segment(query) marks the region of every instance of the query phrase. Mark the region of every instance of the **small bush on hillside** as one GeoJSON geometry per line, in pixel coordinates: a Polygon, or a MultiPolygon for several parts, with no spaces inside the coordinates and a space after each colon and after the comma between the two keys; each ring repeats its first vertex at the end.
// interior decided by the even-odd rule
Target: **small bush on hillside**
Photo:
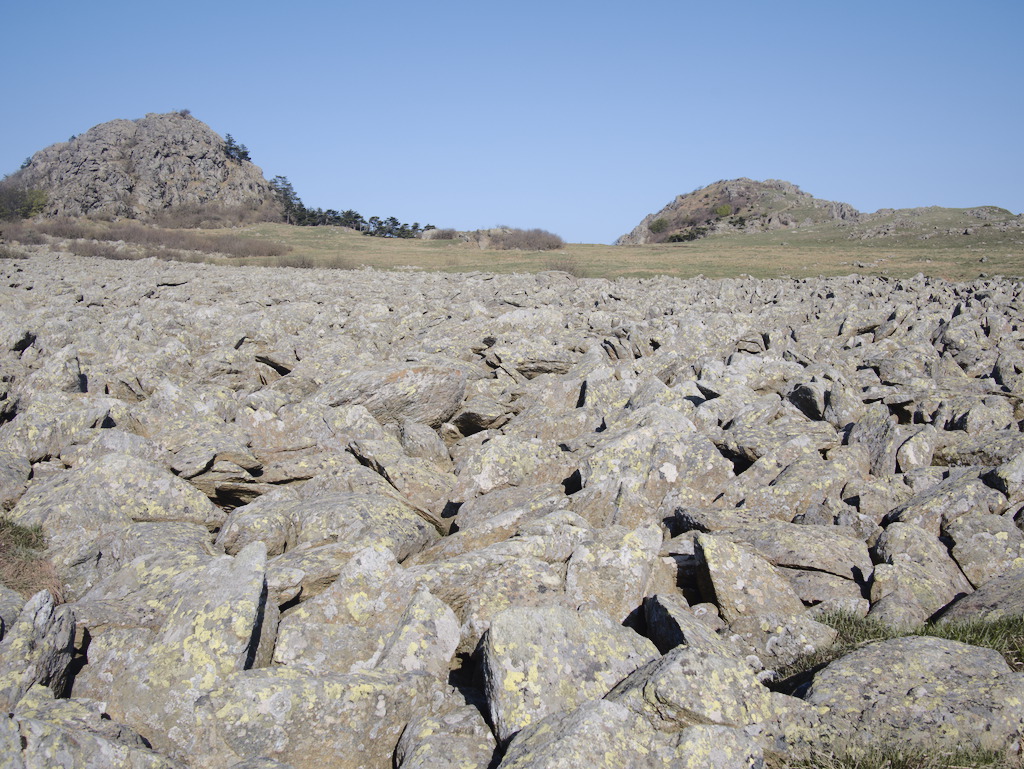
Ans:
{"type": "Polygon", "coordinates": [[[586,277],[586,270],[575,255],[563,253],[544,258],[544,269],[547,270],[565,272],[575,277],[586,277]]]}
{"type": "MultiPolygon", "coordinates": [[[[215,235],[184,229],[168,229],[145,225],[131,220],[107,224],[78,219],[56,218],[32,223],[34,230],[58,238],[79,241],[118,241],[155,248],[163,248],[181,251],[195,251],[211,254],[225,254],[234,258],[282,256],[291,250],[290,246],[272,241],[252,238],[237,234],[215,235]]],[[[109,255],[97,245],[90,246],[76,243],[72,250],[82,255],[109,255]]]]}
{"type": "Polygon", "coordinates": [[[41,245],[47,242],[46,238],[34,228],[23,223],[19,222],[13,222],[3,227],[2,234],[5,240],[17,242],[23,245],[41,245]]]}
{"type": "Polygon", "coordinates": [[[733,209],[731,205],[727,203],[720,205],[714,209],[715,213],[718,217],[724,217],[729,216],[733,213],[733,209]]]}
{"type": "Polygon", "coordinates": [[[111,259],[128,260],[137,258],[134,254],[123,250],[119,250],[113,244],[94,240],[77,239],[70,242],[67,247],[69,252],[79,256],[88,257],[95,257],[111,259]]]}
{"type": "Polygon", "coordinates": [[[440,229],[433,229],[428,239],[435,240],[453,240],[457,238],[458,234],[456,230],[452,228],[444,228],[440,229]]]}
{"type": "Polygon", "coordinates": [[[491,234],[491,248],[502,250],[543,251],[561,248],[565,244],[560,236],[542,229],[535,228],[530,230],[516,229],[496,232],[491,234]]]}
{"type": "Polygon", "coordinates": [[[36,189],[30,189],[23,186],[14,179],[6,178],[0,181],[0,220],[12,220],[30,218],[42,212],[47,202],[48,196],[44,191],[36,189]]]}
{"type": "Polygon", "coordinates": [[[662,233],[668,228],[669,224],[668,220],[663,217],[659,217],[651,222],[649,226],[650,233],[658,234],[662,233]]]}
{"type": "Polygon", "coordinates": [[[195,229],[210,229],[240,226],[261,222],[279,222],[282,218],[280,210],[276,203],[267,202],[261,206],[248,205],[236,206],[225,206],[217,204],[186,204],[165,209],[154,216],[152,220],[153,224],[166,228],[195,229]]]}
{"type": "Polygon", "coordinates": [[[680,233],[675,233],[666,238],[666,242],[674,243],[677,242],[690,242],[698,239],[706,235],[708,228],[704,227],[692,227],[680,233]]]}

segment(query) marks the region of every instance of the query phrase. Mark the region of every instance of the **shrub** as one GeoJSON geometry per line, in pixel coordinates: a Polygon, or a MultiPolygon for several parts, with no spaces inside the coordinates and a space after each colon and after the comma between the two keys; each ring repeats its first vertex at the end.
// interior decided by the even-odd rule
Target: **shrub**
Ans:
{"type": "MultiPolygon", "coordinates": [[[[195,251],[211,254],[224,254],[235,258],[280,256],[292,250],[289,246],[273,241],[256,239],[237,234],[216,235],[197,232],[193,230],[169,229],[146,225],[133,221],[124,221],[103,225],[79,219],[57,218],[38,222],[33,225],[35,230],[59,238],[79,241],[119,241],[155,248],[163,248],[181,251],[195,251]]],[[[106,252],[101,253],[99,247],[76,243],[71,250],[82,255],[111,255],[106,252]]]]}
{"type": "Polygon", "coordinates": [[[430,235],[424,239],[439,240],[453,240],[457,238],[458,234],[456,230],[452,228],[435,229],[437,228],[424,232],[430,232],[430,235]]]}
{"type": "Polygon", "coordinates": [[[661,234],[668,228],[669,224],[668,220],[663,217],[659,217],[651,222],[648,228],[653,234],[661,234]]]}
{"type": "Polygon", "coordinates": [[[674,243],[677,242],[688,242],[696,240],[704,236],[708,230],[706,227],[690,227],[682,232],[673,234],[666,238],[666,242],[674,243]]]}
{"type": "Polygon", "coordinates": [[[733,209],[731,205],[727,203],[718,206],[714,209],[715,213],[718,217],[724,217],[729,216],[733,213],[733,209]]]}
{"type": "Polygon", "coordinates": [[[564,242],[560,236],[539,228],[529,229],[507,229],[491,233],[491,248],[498,250],[510,250],[541,251],[557,249],[563,246],[564,242]]]}
{"type": "Polygon", "coordinates": [[[3,235],[6,240],[15,241],[23,245],[41,245],[47,242],[43,234],[39,232],[35,229],[20,222],[16,222],[8,225],[3,228],[3,235]]]}
{"type": "Polygon", "coordinates": [[[281,221],[281,212],[275,203],[268,202],[260,206],[251,205],[231,206],[210,203],[202,204],[185,204],[165,209],[156,214],[152,219],[152,223],[160,227],[188,229],[209,229],[240,226],[265,221],[281,221]]]}
{"type": "Polygon", "coordinates": [[[0,181],[0,220],[12,220],[30,218],[42,212],[46,205],[48,197],[45,191],[23,187],[16,179],[6,178],[0,181]]]}
{"type": "Polygon", "coordinates": [[[586,271],[579,261],[576,255],[568,254],[563,254],[548,256],[544,262],[544,269],[548,270],[565,272],[575,277],[586,277],[586,271]]]}

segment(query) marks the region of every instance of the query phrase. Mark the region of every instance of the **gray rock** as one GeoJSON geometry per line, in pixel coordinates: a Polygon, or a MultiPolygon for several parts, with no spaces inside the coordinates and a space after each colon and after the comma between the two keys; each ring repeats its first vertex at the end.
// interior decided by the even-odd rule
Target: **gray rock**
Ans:
{"type": "Polygon", "coordinates": [[[367,549],[354,554],[329,589],[289,611],[281,620],[274,656],[275,663],[314,673],[348,673],[377,668],[403,671],[422,670],[441,677],[447,675],[450,660],[459,642],[459,624],[452,610],[424,589],[417,590],[413,578],[397,565],[393,555],[387,550],[367,549]]]}
{"type": "Polygon", "coordinates": [[[454,416],[462,402],[466,384],[466,373],[459,369],[422,366],[392,366],[354,371],[326,383],[316,396],[318,401],[333,407],[354,404],[364,405],[380,422],[400,424],[409,419],[436,428],[454,416]]]}
{"type": "Polygon", "coordinates": [[[35,683],[47,685],[57,692],[62,694],[73,652],[74,626],[74,615],[69,606],[56,606],[50,592],[40,591],[25,604],[16,620],[5,634],[0,646],[0,712],[10,712],[35,683]]]}
{"type": "Polygon", "coordinates": [[[487,767],[492,763],[496,749],[496,741],[481,712],[471,705],[463,705],[440,714],[426,713],[413,719],[405,729],[395,751],[395,764],[398,769],[460,769],[467,766],[487,767]]]}
{"type": "Polygon", "coordinates": [[[918,624],[960,596],[972,592],[973,588],[938,539],[914,524],[894,523],[889,526],[879,538],[874,549],[877,561],[871,591],[871,615],[896,626],[918,624]]]}
{"type": "Polygon", "coordinates": [[[193,594],[182,595],[154,635],[152,641],[136,664],[122,671],[111,687],[116,694],[108,703],[110,715],[137,730],[160,752],[179,758],[195,757],[202,735],[191,729],[199,702],[232,673],[249,667],[255,658],[266,593],[264,576],[266,551],[259,543],[249,546],[234,558],[222,557],[204,567],[203,589],[193,594]]]}
{"type": "Polygon", "coordinates": [[[1016,703],[1024,700],[1024,676],[1012,672],[998,652],[943,639],[911,636],[872,644],[845,655],[816,674],[804,698],[811,704],[831,708],[826,719],[846,732],[847,749],[897,743],[918,748],[960,750],[969,745],[984,749],[1013,752],[1024,734],[1024,720],[1016,703]],[[924,722],[931,726],[924,731],[916,727],[924,722]]]}
{"type": "Polygon", "coordinates": [[[740,617],[770,614],[797,616],[804,612],[804,605],[786,578],[777,572],[772,565],[749,550],[730,541],[722,536],[698,534],[696,540],[696,550],[699,578],[702,583],[702,592],[717,605],[727,622],[740,617]]]}
{"type": "Polygon", "coordinates": [[[673,731],[694,725],[744,726],[772,718],[773,711],[770,693],[757,679],[749,666],[735,655],[719,655],[711,651],[688,646],[678,646],[629,675],[606,696],[608,700],[619,703],[641,716],[660,731],[673,731]]]}
{"type": "Polygon", "coordinates": [[[184,113],[151,114],[136,120],[116,120],[98,125],[67,142],[58,143],[34,154],[31,163],[17,175],[24,185],[45,189],[48,194],[47,213],[51,215],[150,218],[168,208],[217,204],[226,207],[256,209],[274,204],[273,191],[258,168],[246,160],[230,159],[224,150],[224,140],[200,121],[184,113]]]}
{"type": "Polygon", "coordinates": [[[959,517],[945,528],[945,532],[953,541],[952,554],[961,570],[975,588],[1017,567],[1024,566],[1024,533],[1006,516],[983,514],[970,514],[959,517]]]}
{"type": "Polygon", "coordinates": [[[495,616],[482,642],[482,662],[492,723],[499,741],[504,743],[518,731],[549,714],[572,709],[589,700],[601,697],[630,673],[658,656],[654,645],[633,631],[616,624],[602,613],[590,610],[578,612],[560,607],[539,608],[514,608],[495,616]]]}
{"type": "Polygon", "coordinates": [[[990,579],[974,592],[960,598],[944,610],[939,621],[946,622],[993,621],[1006,618],[1024,617],[1024,567],[1017,566],[996,577],[990,579]]]}
{"type": "Polygon", "coordinates": [[[273,759],[297,769],[337,766],[341,769],[392,769],[394,752],[401,735],[415,714],[431,712],[441,704],[446,694],[434,677],[426,674],[370,671],[345,675],[332,674],[312,675],[286,667],[236,672],[198,703],[191,729],[194,740],[205,748],[193,754],[191,766],[211,769],[261,757],[273,759]]]}

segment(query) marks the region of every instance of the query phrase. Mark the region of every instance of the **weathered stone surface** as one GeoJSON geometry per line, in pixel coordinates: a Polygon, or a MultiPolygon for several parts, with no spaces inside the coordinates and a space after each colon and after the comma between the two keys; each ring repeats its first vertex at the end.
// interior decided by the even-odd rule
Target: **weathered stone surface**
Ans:
{"type": "Polygon", "coordinates": [[[998,492],[985,485],[974,472],[961,472],[952,475],[934,488],[915,496],[889,513],[883,520],[883,525],[897,522],[914,524],[938,536],[941,530],[963,515],[976,512],[999,513],[1005,508],[1005,498],[998,492]]]}
{"type": "Polygon", "coordinates": [[[874,550],[878,563],[871,589],[871,615],[896,626],[918,624],[960,596],[972,592],[972,587],[939,540],[926,531],[912,524],[894,523],[889,526],[876,542],[874,550]]]}
{"type": "Polygon", "coordinates": [[[134,521],[180,521],[215,528],[226,518],[202,493],[164,469],[126,455],[111,454],[32,486],[10,513],[12,520],[24,526],[41,525],[46,536],[49,550],[59,569],[66,569],[88,553],[94,540],[105,534],[122,531],[134,521]]]}
{"type": "Polygon", "coordinates": [[[35,683],[47,685],[57,692],[62,692],[73,652],[74,615],[68,606],[55,606],[52,596],[46,591],[40,591],[24,605],[17,619],[5,634],[0,647],[0,712],[10,712],[35,683]]]}
{"type": "Polygon", "coordinates": [[[699,577],[704,585],[702,590],[719,608],[727,622],[739,617],[766,614],[794,616],[804,613],[804,605],[788,581],[769,563],[745,548],[735,544],[722,536],[698,534],[695,542],[699,577]]]}
{"type": "Polygon", "coordinates": [[[1017,566],[995,578],[990,579],[975,591],[958,599],[943,611],[939,621],[946,622],[961,622],[977,620],[990,621],[1015,617],[1024,617],[1024,567],[1017,566]]]}
{"type": "Polygon", "coordinates": [[[454,502],[465,502],[477,496],[512,486],[543,483],[548,484],[559,482],[571,473],[557,444],[552,441],[533,440],[521,441],[514,438],[499,435],[490,439],[477,450],[456,462],[456,473],[459,478],[450,497],[454,502]]]}
{"type": "Polygon", "coordinates": [[[601,697],[634,670],[658,656],[655,647],[646,639],[608,619],[606,615],[592,610],[575,611],[559,607],[542,608],[512,608],[496,616],[482,642],[483,667],[492,722],[499,741],[504,742],[521,729],[549,714],[571,709],[590,699],[601,697]]]}
{"type": "Polygon", "coordinates": [[[0,641],[11,628],[18,617],[25,603],[25,599],[17,592],[0,584],[0,641]]]}
{"type": "Polygon", "coordinates": [[[813,704],[830,707],[827,720],[846,728],[846,741],[854,746],[900,744],[922,748],[959,750],[968,745],[991,750],[1015,751],[1024,733],[1024,717],[1020,703],[1024,702],[1024,675],[1013,673],[998,652],[943,639],[911,636],[869,645],[840,658],[816,674],[804,699],[813,704]]]}
{"type": "Polygon", "coordinates": [[[723,656],[710,651],[688,646],[679,646],[628,676],[607,695],[607,699],[622,704],[643,717],[661,731],[673,731],[693,725],[709,724],[731,726],[743,726],[768,719],[773,715],[770,693],[756,678],[748,665],[734,655],[723,656]]]}
{"type": "Polygon", "coordinates": [[[104,717],[101,704],[76,700],[54,699],[51,690],[36,685],[19,703],[14,713],[13,724],[20,734],[21,744],[4,755],[4,766],[10,766],[9,760],[17,758],[19,748],[24,767],[110,767],[114,769],[183,769],[186,765],[163,756],[150,749],[141,737],[123,725],[115,723],[104,717]]]}
{"type": "Polygon", "coordinates": [[[266,596],[264,575],[266,550],[259,543],[249,546],[234,558],[222,557],[204,567],[203,589],[196,593],[181,595],[135,666],[124,670],[112,686],[116,695],[108,704],[110,715],[135,729],[160,751],[182,758],[195,756],[201,737],[191,729],[196,705],[230,674],[250,666],[255,656],[266,596]]]}
{"type": "Polygon", "coordinates": [[[751,738],[734,728],[709,725],[691,726],[671,734],[660,733],[642,718],[616,702],[594,699],[569,712],[552,714],[537,724],[521,731],[513,740],[499,766],[506,769],[568,768],[583,765],[608,769],[626,766],[648,769],[672,766],[690,769],[712,766],[724,769],[752,769],[763,764],[762,750],[751,738]]]}
{"type": "Polygon", "coordinates": [[[317,395],[319,401],[333,407],[355,404],[364,405],[375,418],[384,423],[400,423],[409,419],[435,428],[447,421],[455,414],[462,402],[466,384],[466,373],[460,369],[421,365],[417,366],[391,366],[353,371],[326,382],[317,395]]]}
{"type": "Polygon", "coordinates": [[[451,657],[459,641],[459,623],[451,609],[422,588],[417,591],[414,579],[398,566],[389,550],[369,548],[356,553],[348,562],[330,588],[288,612],[281,620],[274,656],[274,662],[312,673],[348,673],[377,668],[408,672],[414,670],[426,671],[440,677],[446,676],[451,657]]]}
{"type": "Polygon", "coordinates": [[[23,456],[17,452],[6,450],[0,450],[0,511],[10,510],[25,491],[31,474],[31,463],[23,456]]]}
{"type": "Polygon", "coordinates": [[[953,540],[952,555],[961,570],[975,588],[979,587],[990,580],[1016,568],[1024,566],[1024,535],[1011,519],[1004,516],[981,514],[968,514],[958,518],[945,528],[945,533],[953,540]]]}
{"type": "Polygon", "coordinates": [[[654,595],[644,599],[644,609],[648,635],[663,654],[680,645],[688,646],[722,656],[738,656],[740,651],[721,636],[705,622],[697,618],[682,598],[677,596],[654,595]]]}
{"type": "Polygon", "coordinates": [[[442,713],[426,713],[412,720],[405,729],[395,751],[395,764],[398,769],[462,769],[466,767],[490,767],[496,751],[496,741],[489,727],[478,709],[470,705],[463,705],[442,713]]]}
{"type": "Polygon", "coordinates": [[[343,675],[312,675],[286,667],[238,672],[228,677],[199,704],[191,728],[196,742],[205,748],[192,757],[192,766],[213,769],[248,759],[270,757],[298,769],[334,766],[340,769],[391,769],[393,752],[404,729],[415,713],[429,712],[443,701],[444,690],[431,675],[372,671],[343,675]]]}
{"type": "Polygon", "coordinates": [[[611,526],[597,533],[593,540],[582,543],[575,548],[567,566],[565,587],[568,601],[580,608],[598,609],[617,621],[623,621],[633,612],[641,606],[656,559],[662,544],[662,532],[653,526],[630,531],[618,526],[611,526]]]}
{"type": "Polygon", "coordinates": [[[27,186],[46,189],[48,193],[47,213],[68,216],[93,215],[103,217],[151,218],[168,207],[191,206],[213,203],[228,207],[255,208],[273,203],[273,191],[258,168],[246,160],[230,159],[224,150],[224,141],[205,124],[183,111],[164,114],[151,113],[137,120],[115,120],[98,125],[66,142],[55,144],[34,154],[31,163],[18,176],[27,186]]]}
{"type": "MultiPolygon", "coordinates": [[[[0,503],[20,516],[46,495],[50,519],[37,509],[24,523],[41,522],[75,617],[72,698],[35,708],[21,723],[0,719],[0,737],[23,764],[22,744],[90,744],[103,755],[203,766],[265,767],[347,761],[379,766],[497,762],[482,723],[494,724],[498,745],[525,724],[526,762],[604,765],[604,747],[622,765],[758,765],[756,744],[795,762],[841,746],[850,722],[781,693],[748,724],[655,727],[653,720],[598,698],[656,653],[641,631],[666,655],[703,654],[722,659],[753,681],[832,636],[813,620],[838,607],[898,624],[1024,614],[1020,575],[1021,492],[1016,464],[1024,448],[1024,321],[1021,284],[997,277],[956,285],[928,278],[768,280],[578,279],[563,273],[508,275],[243,269],[152,260],[115,261],[53,255],[42,245],[31,259],[0,259],[0,503]],[[491,633],[519,646],[496,654],[491,633]],[[361,560],[367,549],[381,557],[379,570],[361,560]]],[[[859,703],[903,698],[852,678],[849,689],[859,703]]],[[[709,673],[691,691],[713,692],[694,707],[725,701],[709,673]]],[[[996,724],[1001,710],[987,701],[962,708],[996,724]]],[[[929,710],[907,715],[906,733],[928,732],[929,710]]],[[[0,606],[7,633],[24,601],[18,597],[0,606]]]]}
{"type": "Polygon", "coordinates": [[[817,526],[807,526],[779,521],[768,521],[763,523],[728,531],[725,535],[737,543],[746,545],[775,566],[825,572],[861,583],[868,583],[873,569],[868,549],[864,542],[851,536],[852,532],[835,527],[817,526]]]}
{"type": "Polygon", "coordinates": [[[832,646],[837,637],[837,631],[816,621],[806,614],[794,616],[777,616],[770,613],[734,619],[729,626],[729,640],[741,649],[748,649],[760,662],[761,666],[771,670],[791,664],[801,657],[832,646]]]}

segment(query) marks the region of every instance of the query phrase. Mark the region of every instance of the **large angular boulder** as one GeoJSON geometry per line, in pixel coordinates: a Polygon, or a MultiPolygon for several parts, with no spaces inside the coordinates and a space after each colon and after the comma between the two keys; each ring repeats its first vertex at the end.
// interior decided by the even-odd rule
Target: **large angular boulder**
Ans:
{"type": "Polygon", "coordinates": [[[591,610],[576,611],[560,607],[509,609],[494,618],[482,642],[482,661],[492,724],[500,742],[505,742],[518,731],[549,714],[571,709],[590,699],[602,697],[631,672],[658,656],[656,648],[646,639],[615,623],[602,613],[591,610]]]}
{"type": "Polygon", "coordinates": [[[74,649],[75,621],[70,607],[56,604],[48,591],[40,591],[25,604],[17,619],[7,631],[0,646],[0,713],[11,712],[30,688],[37,684],[47,685],[59,693],[63,692],[74,649]]]}
{"type": "Polygon", "coordinates": [[[387,365],[378,367],[352,370],[327,381],[316,395],[317,401],[333,407],[355,404],[364,406],[379,422],[400,424],[406,420],[411,420],[436,428],[454,416],[461,404],[465,393],[467,375],[462,369],[423,365],[387,365]]]}
{"type": "Polygon", "coordinates": [[[898,744],[922,749],[955,751],[974,748],[1015,753],[1024,735],[1024,714],[1019,703],[1024,702],[1024,675],[1012,671],[998,652],[944,639],[910,636],[868,645],[838,659],[816,673],[803,699],[814,705],[830,708],[826,719],[846,734],[843,747],[852,750],[898,744]]]}
{"type": "Polygon", "coordinates": [[[347,673],[377,668],[404,671],[423,670],[442,678],[447,674],[449,663],[459,641],[459,623],[451,609],[423,588],[417,590],[414,578],[406,574],[388,550],[369,548],[354,554],[330,588],[288,612],[281,620],[274,656],[275,663],[315,673],[347,673]]]}

